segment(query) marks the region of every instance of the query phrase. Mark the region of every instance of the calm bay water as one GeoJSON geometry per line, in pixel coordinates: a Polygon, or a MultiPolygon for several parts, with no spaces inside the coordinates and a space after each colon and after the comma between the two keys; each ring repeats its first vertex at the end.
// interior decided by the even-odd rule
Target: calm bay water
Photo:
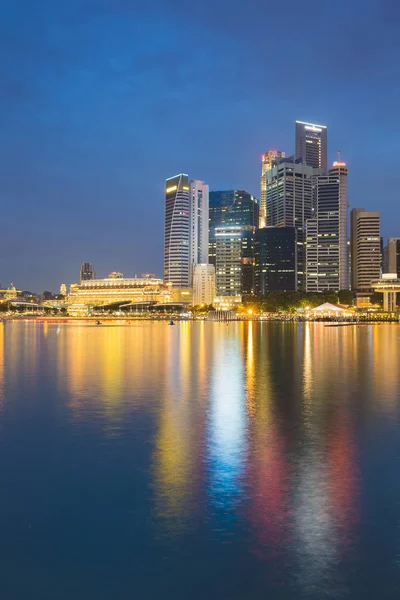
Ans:
{"type": "Polygon", "coordinates": [[[400,326],[326,327],[322,324],[218,323],[140,323],[97,326],[88,323],[44,324],[30,322],[0,323],[0,599],[25,599],[219,599],[394,599],[400,597],[400,326]]]}

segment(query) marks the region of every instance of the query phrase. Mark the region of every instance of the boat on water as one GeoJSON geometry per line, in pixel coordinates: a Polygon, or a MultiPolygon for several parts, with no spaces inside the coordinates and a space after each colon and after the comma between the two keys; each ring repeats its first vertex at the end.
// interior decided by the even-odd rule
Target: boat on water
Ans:
{"type": "Polygon", "coordinates": [[[96,322],[96,325],[101,325],[101,323],[98,319],[96,322]]]}
{"type": "Polygon", "coordinates": [[[175,324],[173,320],[170,320],[169,325],[175,325],[175,324]]]}

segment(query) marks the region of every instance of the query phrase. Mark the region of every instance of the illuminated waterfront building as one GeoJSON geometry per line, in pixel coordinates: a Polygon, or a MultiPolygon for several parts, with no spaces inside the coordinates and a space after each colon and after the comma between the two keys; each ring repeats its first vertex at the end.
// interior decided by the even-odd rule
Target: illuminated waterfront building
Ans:
{"type": "Polygon", "coordinates": [[[259,223],[259,227],[261,228],[265,227],[267,222],[266,213],[266,182],[265,173],[271,169],[273,165],[273,161],[276,161],[281,158],[285,158],[285,152],[275,149],[271,149],[261,156],[261,162],[260,192],[260,202],[259,223]]]}
{"type": "Polygon", "coordinates": [[[68,299],[69,305],[79,305],[102,306],[117,303],[123,303],[160,302],[165,303],[174,301],[172,287],[163,283],[162,279],[140,278],[110,278],[89,280],[83,281],[79,284],[71,284],[68,299]]]}
{"type": "Polygon", "coordinates": [[[65,283],[62,283],[60,287],[60,295],[66,296],[67,294],[67,288],[65,283]]]}
{"type": "Polygon", "coordinates": [[[371,281],[380,279],[381,263],[380,215],[380,212],[368,212],[363,208],[354,208],[351,212],[351,288],[355,291],[369,293],[371,290],[371,281]]]}
{"type": "Polygon", "coordinates": [[[194,265],[193,276],[193,305],[208,305],[212,304],[216,296],[216,277],[214,265],[208,264],[198,264],[194,265]]]}
{"type": "Polygon", "coordinates": [[[400,275],[400,238],[389,238],[387,248],[387,267],[389,273],[396,273],[398,278],[400,275]]]}
{"type": "Polygon", "coordinates": [[[208,263],[209,223],[209,188],[203,181],[193,180],[189,183],[190,191],[190,259],[192,275],[194,265],[208,263]]]}
{"type": "Polygon", "coordinates": [[[255,238],[255,293],[258,295],[264,295],[269,292],[274,291],[297,291],[297,230],[293,227],[267,227],[257,230],[255,238]]]}
{"type": "Polygon", "coordinates": [[[305,255],[306,259],[306,292],[340,291],[349,288],[348,239],[348,209],[347,186],[348,169],[345,162],[339,159],[333,163],[333,167],[329,170],[328,175],[315,177],[315,193],[316,203],[314,217],[306,222],[305,255]]]}
{"type": "Polygon", "coordinates": [[[186,288],[190,286],[190,217],[189,213],[190,203],[190,196],[188,175],[184,174],[180,174],[166,180],[165,199],[165,221],[164,244],[164,281],[171,282],[174,286],[186,288]]]}
{"type": "Polygon", "coordinates": [[[396,310],[397,298],[397,294],[400,293],[400,280],[397,276],[396,272],[390,273],[383,274],[381,278],[377,280],[371,281],[371,287],[375,292],[383,294],[383,310],[386,311],[393,312],[396,310]]]}
{"type": "Polygon", "coordinates": [[[92,280],[95,279],[95,272],[92,263],[86,262],[81,265],[80,276],[80,281],[92,280]]]}
{"type": "Polygon", "coordinates": [[[5,299],[8,300],[15,300],[17,297],[17,291],[13,283],[11,283],[9,287],[8,287],[4,296],[5,299]]]}
{"type": "Polygon", "coordinates": [[[295,126],[295,152],[296,158],[302,158],[305,164],[317,169],[327,169],[327,127],[322,125],[313,124],[300,121],[296,121],[295,126]]]}

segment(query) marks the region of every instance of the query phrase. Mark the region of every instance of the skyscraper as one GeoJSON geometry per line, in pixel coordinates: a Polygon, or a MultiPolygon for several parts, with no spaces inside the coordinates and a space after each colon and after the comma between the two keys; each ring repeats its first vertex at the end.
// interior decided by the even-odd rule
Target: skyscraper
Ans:
{"type": "MultiPolygon", "coordinates": [[[[254,294],[254,236],[259,220],[259,207],[257,198],[245,191],[236,190],[210,192],[209,217],[209,262],[217,267],[217,243],[216,228],[240,228],[238,235],[240,239],[240,255],[241,267],[240,271],[241,295],[254,294]]],[[[225,253],[224,247],[225,241],[220,239],[219,248],[225,253]]],[[[218,272],[217,275],[217,294],[221,295],[218,291],[218,272]]],[[[233,237],[233,246],[238,241],[233,237]]],[[[224,238],[224,234],[218,237],[224,238]]]]}
{"type": "Polygon", "coordinates": [[[189,212],[190,204],[189,183],[187,174],[180,174],[166,180],[166,188],[164,250],[164,278],[165,282],[170,282],[176,287],[186,288],[190,286],[190,217],[189,212]]]}
{"type": "Polygon", "coordinates": [[[242,296],[242,278],[241,274],[242,260],[242,228],[238,226],[215,227],[216,253],[216,290],[217,296],[242,296]]]}
{"type": "Polygon", "coordinates": [[[356,208],[351,211],[351,259],[352,263],[351,276],[351,287],[353,291],[370,292],[371,288],[371,281],[379,279],[381,267],[380,216],[380,212],[368,212],[361,208],[356,208]]]}
{"type": "Polygon", "coordinates": [[[273,165],[273,161],[276,161],[281,158],[285,157],[285,153],[279,150],[273,149],[269,149],[266,153],[262,155],[261,162],[260,192],[260,205],[259,226],[260,228],[265,227],[267,222],[266,209],[266,182],[265,173],[271,169],[273,165]]]}
{"type": "Polygon", "coordinates": [[[304,160],[300,158],[295,160],[293,156],[279,160],[265,175],[266,183],[267,226],[280,227],[297,227],[297,277],[299,290],[305,289],[304,272],[305,266],[304,245],[304,229],[307,220],[313,217],[313,188],[315,177],[326,172],[322,169],[315,169],[304,164],[304,160]]]}
{"type": "Polygon", "coordinates": [[[91,280],[95,279],[95,273],[94,268],[92,264],[88,262],[86,262],[81,265],[80,274],[80,281],[91,280]]]}
{"type": "Polygon", "coordinates": [[[190,191],[190,259],[191,265],[202,264],[208,263],[209,223],[209,187],[202,181],[194,180],[189,183],[190,191]]]}
{"type": "Polygon", "coordinates": [[[300,121],[296,121],[295,126],[295,152],[296,158],[302,157],[306,165],[316,168],[327,169],[327,127],[322,125],[313,124],[300,121]]]}
{"type": "Polygon", "coordinates": [[[208,264],[195,264],[193,270],[193,305],[203,305],[201,304],[209,305],[213,303],[216,295],[216,277],[214,265],[208,264]]]}
{"type": "Polygon", "coordinates": [[[306,222],[306,292],[336,291],[349,288],[348,240],[347,236],[348,226],[348,211],[347,184],[348,170],[345,162],[339,160],[334,162],[327,175],[315,177],[315,191],[316,203],[314,217],[306,222]]]}
{"type": "Polygon", "coordinates": [[[293,227],[265,227],[257,230],[255,238],[255,293],[258,295],[264,295],[269,292],[274,291],[297,291],[297,230],[293,227]]]}
{"type": "Polygon", "coordinates": [[[388,273],[397,273],[397,277],[400,277],[400,238],[389,238],[388,243],[387,249],[388,259],[388,273]]]}

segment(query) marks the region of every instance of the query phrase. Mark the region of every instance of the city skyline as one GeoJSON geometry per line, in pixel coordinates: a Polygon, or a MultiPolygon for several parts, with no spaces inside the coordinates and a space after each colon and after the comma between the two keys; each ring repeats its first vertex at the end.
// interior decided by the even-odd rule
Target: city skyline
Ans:
{"type": "Polygon", "coordinates": [[[293,131],[294,120],[325,124],[329,130],[328,164],[332,164],[339,148],[349,167],[349,207],[364,206],[367,211],[380,210],[382,235],[386,238],[399,236],[396,131],[398,127],[398,83],[393,77],[399,45],[390,11],[384,13],[374,4],[361,3],[345,4],[346,24],[342,20],[341,1],[334,12],[327,6],[301,6],[291,1],[285,6],[293,18],[286,25],[284,45],[278,31],[269,31],[269,46],[264,45],[267,23],[279,17],[279,5],[267,11],[261,2],[254,0],[243,6],[206,2],[185,11],[183,2],[157,2],[151,7],[129,7],[127,2],[71,2],[64,6],[46,1],[34,4],[22,0],[19,4],[5,1],[0,28],[6,55],[0,104],[2,117],[2,213],[3,233],[0,272],[1,281],[36,291],[59,288],[60,283],[76,281],[77,266],[87,259],[97,266],[100,275],[118,268],[128,276],[138,272],[162,272],[163,242],[163,181],[173,173],[185,172],[210,184],[210,190],[245,189],[259,198],[260,159],[267,148],[278,148],[288,155],[294,152],[293,131]],[[315,35],[302,41],[303,59],[289,81],[278,65],[293,52],[297,30],[312,21],[315,35]],[[279,48],[280,60],[270,64],[271,47],[279,48]],[[205,41],[199,49],[184,42],[195,37],[205,41]],[[168,34],[178,21],[183,40],[168,34]],[[386,90],[384,111],[380,110],[382,89],[386,90]],[[370,166],[380,164],[380,177],[370,166]],[[318,81],[309,77],[313,70],[318,74],[318,81]],[[268,60],[269,72],[260,77],[268,60]],[[250,35],[238,37],[245,27],[250,35]],[[347,70],[350,55],[353,67],[347,70]]]}

